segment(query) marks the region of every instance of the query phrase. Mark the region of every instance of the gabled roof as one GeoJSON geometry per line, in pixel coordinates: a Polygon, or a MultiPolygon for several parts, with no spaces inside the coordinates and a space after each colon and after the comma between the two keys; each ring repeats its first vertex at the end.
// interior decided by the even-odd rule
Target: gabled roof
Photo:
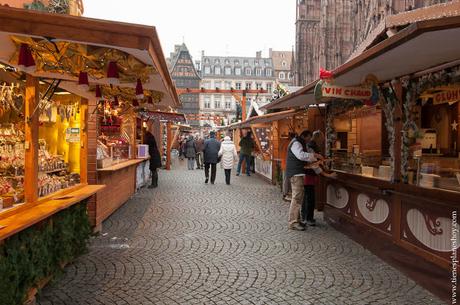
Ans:
{"type": "Polygon", "coordinates": [[[196,77],[201,79],[197,71],[196,70],[192,57],[185,43],[180,44],[182,45],[176,45],[176,47],[175,52],[171,53],[171,58],[169,59],[170,63],[170,67],[169,68],[171,73],[173,72],[181,55],[181,54],[185,53],[188,57],[190,60],[193,67],[193,70],[196,76],[196,77]]]}

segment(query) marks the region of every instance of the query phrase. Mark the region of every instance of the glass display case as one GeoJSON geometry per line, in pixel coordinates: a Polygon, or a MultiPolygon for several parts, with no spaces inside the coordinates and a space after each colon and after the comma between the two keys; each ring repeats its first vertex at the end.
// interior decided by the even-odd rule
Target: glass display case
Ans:
{"type": "Polygon", "coordinates": [[[382,126],[383,115],[381,110],[377,106],[369,107],[365,106],[360,108],[355,108],[338,113],[336,113],[331,121],[334,132],[332,145],[330,151],[331,162],[330,167],[334,170],[374,178],[386,180],[391,180],[391,163],[389,155],[383,153],[388,150],[385,141],[386,135],[385,130],[382,126]]]}

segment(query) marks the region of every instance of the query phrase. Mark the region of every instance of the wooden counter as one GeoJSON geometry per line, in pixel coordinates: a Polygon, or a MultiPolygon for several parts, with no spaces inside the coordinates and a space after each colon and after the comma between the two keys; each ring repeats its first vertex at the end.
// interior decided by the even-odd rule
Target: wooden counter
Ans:
{"type": "Polygon", "coordinates": [[[88,207],[89,211],[90,221],[95,230],[98,231],[101,229],[102,222],[129,200],[132,195],[136,193],[136,177],[137,167],[142,165],[142,163],[148,161],[150,158],[144,158],[142,159],[134,159],[123,162],[104,169],[97,169],[96,174],[97,184],[102,184],[106,186],[106,188],[97,194],[94,199],[91,200],[88,207]]]}
{"type": "Polygon", "coordinates": [[[38,203],[10,216],[0,220],[0,240],[3,240],[59,212],[94,195],[100,190],[104,189],[104,185],[86,185],[72,192],[70,192],[64,195],[60,194],[47,196],[47,200],[42,200],[38,203]]]}
{"type": "MultiPolygon", "coordinates": [[[[452,212],[457,210],[460,206],[460,193],[435,189],[425,189],[413,185],[395,184],[388,181],[339,172],[337,179],[324,178],[322,182],[322,192],[326,194],[324,200],[324,219],[340,231],[348,235],[378,256],[407,274],[420,284],[447,301],[450,296],[450,267],[452,220],[452,212]]],[[[460,253],[457,248],[457,256],[460,253]]]]}

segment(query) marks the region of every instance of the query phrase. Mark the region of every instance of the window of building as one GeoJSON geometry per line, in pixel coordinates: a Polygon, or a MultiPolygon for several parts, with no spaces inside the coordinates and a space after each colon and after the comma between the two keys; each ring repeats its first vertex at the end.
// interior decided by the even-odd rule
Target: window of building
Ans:
{"type": "Polygon", "coordinates": [[[226,65],[230,64],[230,63],[229,59],[225,59],[225,63],[226,65]]]}
{"type": "Polygon", "coordinates": [[[245,70],[245,74],[247,75],[251,75],[252,74],[252,70],[250,68],[246,68],[245,70]]]}
{"type": "Polygon", "coordinates": [[[209,61],[210,63],[209,58],[205,58],[204,61],[204,63],[209,63],[209,61]]]}
{"type": "Polygon", "coordinates": [[[284,58],[285,56],[285,54],[283,53],[281,53],[281,58],[284,58]]]}
{"type": "Polygon", "coordinates": [[[231,98],[227,97],[225,100],[225,109],[231,109],[232,107],[232,103],[231,98]]]}
{"type": "Polygon", "coordinates": [[[288,79],[291,80],[292,79],[292,75],[290,71],[288,74],[288,79]]]}
{"type": "Polygon", "coordinates": [[[239,65],[239,60],[234,60],[234,65],[239,65]]]}
{"type": "Polygon", "coordinates": [[[220,89],[222,89],[222,82],[220,81],[215,81],[214,84],[215,88],[220,89]]]}
{"type": "Polygon", "coordinates": [[[210,109],[211,107],[211,100],[209,96],[205,96],[207,97],[204,97],[204,108],[206,109],[210,109]]]}
{"type": "Polygon", "coordinates": [[[227,90],[231,89],[231,87],[232,83],[228,81],[226,81],[225,84],[225,89],[227,90]]]}
{"type": "Polygon", "coordinates": [[[262,69],[260,68],[256,68],[255,72],[256,74],[256,76],[261,76],[262,74],[262,69]]]}
{"type": "Polygon", "coordinates": [[[284,80],[285,78],[285,73],[284,72],[280,72],[279,75],[279,79],[280,79],[284,80]]]}
{"type": "Polygon", "coordinates": [[[246,90],[251,90],[252,86],[252,83],[251,82],[247,82],[245,85],[246,90]]]}
{"type": "Polygon", "coordinates": [[[210,73],[211,75],[211,68],[209,66],[205,66],[204,69],[204,73],[209,75],[210,73]]]}
{"type": "Polygon", "coordinates": [[[231,75],[231,67],[225,67],[225,72],[224,70],[225,74],[226,75],[231,75]]]}
{"type": "Polygon", "coordinates": [[[249,62],[246,60],[244,60],[244,65],[247,66],[249,65],[249,62]]]}
{"type": "Polygon", "coordinates": [[[272,70],[270,69],[266,69],[265,72],[266,76],[271,77],[272,75],[272,70]]]}
{"type": "Polygon", "coordinates": [[[214,72],[216,75],[220,75],[221,73],[221,67],[220,66],[216,66],[214,69],[214,72]]]}
{"type": "Polygon", "coordinates": [[[256,83],[256,90],[261,90],[262,88],[262,84],[260,83],[256,83]]]}
{"type": "Polygon", "coordinates": [[[267,83],[266,85],[266,89],[268,93],[272,93],[272,84],[271,83],[267,83]]]}
{"type": "Polygon", "coordinates": [[[257,65],[259,64],[259,61],[257,60],[255,60],[254,64],[257,65]]]}
{"type": "Polygon", "coordinates": [[[214,104],[216,109],[220,109],[221,107],[221,98],[219,97],[215,97],[214,100],[214,104]]]}
{"type": "Polygon", "coordinates": [[[202,83],[202,87],[206,89],[210,89],[211,87],[211,82],[207,81],[203,81],[202,83]]]}
{"type": "Polygon", "coordinates": [[[286,67],[287,65],[286,61],[283,61],[282,64],[283,67],[286,67]]]}
{"type": "Polygon", "coordinates": [[[241,75],[241,68],[237,67],[236,69],[235,67],[235,75],[241,75]]]}
{"type": "Polygon", "coordinates": [[[219,64],[220,63],[219,59],[215,59],[214,62],[214,64],[219,64]]]}
{"type": "Polygon", "coordinates": [[[237,90],[241,90],[242,87],[240,82],[236,82],[235,85],[235,89],[237,90]]]}

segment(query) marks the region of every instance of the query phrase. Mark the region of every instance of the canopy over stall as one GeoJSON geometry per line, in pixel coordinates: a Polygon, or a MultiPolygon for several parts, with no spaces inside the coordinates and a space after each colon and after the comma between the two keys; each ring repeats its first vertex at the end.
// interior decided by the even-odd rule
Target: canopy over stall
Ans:
{"type": "Polygon", "coordinates": [[[130,102],[139,95],[138,80],[142,85],[141,92],[148,100],[157,104],[157,108],[167,109],[181,105],[168,71],[157,33],[154,27],[62,15],[57,15],[31,11],[27,11],[0,6],[0,62],[8,66],[21,70],[19,57],[21,53],[21,47],[25,46],[31,51],[34,58],[38,59],[33,70],[27,70],[29,74],[42,79],[52,79],[60,81],[60,87],[91,100],[95,97],[96,85],[100,85],[104,96],[108,98],[115,96],[119,96],[130,102]],[[87,72],[90,87],[89,91],[78,85],[81,72],[87,72]]]}

